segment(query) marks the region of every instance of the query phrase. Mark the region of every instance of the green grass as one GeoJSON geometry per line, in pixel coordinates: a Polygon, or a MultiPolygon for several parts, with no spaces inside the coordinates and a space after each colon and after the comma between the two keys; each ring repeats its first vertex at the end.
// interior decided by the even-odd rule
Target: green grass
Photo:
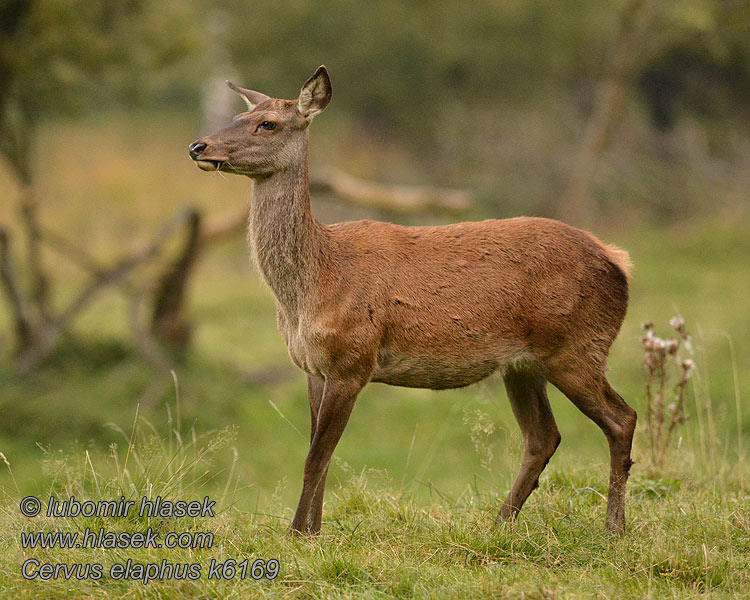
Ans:
{"type": "MultiPolygon", "coordinates": [[[[0,361],[0,446],[14,473],[0,464],[2,547],[0,597],[57,598],[293,597],[556,598],[583,597],[741,597],[748,586],[750,531],[747,489],[750,440],[750,310],[750,219],[742,213],[705,222],[685,221],[668,227],[600,225],[594,230],[603,239],[629,249],[635,265],[629,313],[611,354],[609,380],[641,414],[628,499],[629,533],[621,540],[604,534],[608,450],[602,433],[554,389],[549,396],[564,440],[516,523],[492,528],[493,518],[519,467],[522,443],[501,382],[495,378],[463,390],[436,392],[369,385],[361,395],[331,467],[322,538],[295,540],[285,535],[299,492],[310,427],[304,378],[299,372],[270,385],[249,384],[243,373],[290,363],[276,326],[273,300],[250,265],[243,240],[230,240],[209,251],[199,264],[190,295],[190,314],[196,326],[193,349],[178,371],[179,403],[170,377],[156,376],[131,349],[126,305],[115,291],[101,296],[46,365],[23,379],[12,374],[7,360],[0,361]],[[52,492],[101,500],[161,491],[177,500],[209,494],[220,502],[222,512],[212,520],[147,523],[138,519],[104,525],[131,531],[155,525],[160,531],[208,529],[217,535],[212,550],[31,551],[20,548],[20,531],[31,528],[83,530],[86,519],[23,519],[18,510],[19,497],[52,492]],[[648,451],[642,429],[644,401],[640,322],[654,319],[658,333],[667,334],[669,317],[680,312],[694,335],[696,374],[688,399],[689,421],[681,427],[666,467],[657,473],[647,468],[648,451]],[[161,561],[210,563],[211,558],[279,558],[283,569],[274,582],[126,582],[30,581],[20,578],[20,564],[31,555],[55,562],[161,561]],[[140,459],[124,468],[135,411],[139,414],[135,453],[140,459]],[[495,430],[476,428],[490,422],[495,430]]],[[[76,123],[53,126],[46,133],[39,164],[48,165],[40,180],[44,222],[81,240],[105,262],[140,245],[159,224],[187,201],[210,213],[228,209],[245,200],[249,186],[239,178],[212,177],[196,170],[183,155],[197,128],[183,119],[141,117],[140,121],[101,120],[82,130],[76,123]],[[135,126],[148,135],[137,158],[120,150],[135,126]],[[85,164],[64,150],[72,134],[92,150],[85,164]]],[[[62,303],[85,276],[47,254],[47,267],[63,274],[53,292],[62,303]]],[[[1,204],[0,218],[12,220],[12,203],[1,204]]],[[[9,357],[9,339],[0,337],[0,354],[9,357]]],[[[8,331],[6,313],[0,310],[0,332],[8,331]]],[[[12,190],[12,182],[0,171],[0,185],[12,190]]],[[[338,218],[329,208],[318,213],[329,220],[338,218]]],[[[322,148],[334,148],[336,140],[320,139],[322,148]]]]}
{"type": "Polygon", "coordinates": [[[219,507],[216,516],[173,520],[131,516],[127,518],[23,518],[12,501],[3,503],[0,520],[5,531],[1,544],[0,588],[8,598],[168,598],[183,597],[220,598],[590,598],[741,598],[750,583],[750,499],[735,483],[708,483],[688,475],[667,479],[632,478],[628,500],[628,534],[621,539],[603,531],[606,488],[598,472],[584,467],[551,468],[543,477],[540,486],[517,521],[492,526],[500,496],[468,488],[455,500],[437,494],[425,502],[380,471],[353,472],[329,490],[323,534],[314,540],[288,536],[289,509],[273,514],[241,510],[233,503],[238,493],[234,472],[214,473],[211,461],[228,434],[222,433],[196,440],[175,434],[166,440],[138,431],[123,436],[128,442],[108,457],[52,456],[45,461],[54,482],[45,496],[75,497],[81,501],[157,495],[173,499],[201,498],[205,490],[213,490],[219,507]],[[19,542],[21,531],[82,532],[87,528],[134,532],[154,528],[162,541],[169,531],[214,533],[213,547],[200,549],[24,549],[19,542]],[[110,567],[128,561],[141,564],[201,565],[199,580],[119,580],[108,576],[110,567]],[[27,580],[19,576],[22,563],[31,558],[50,564],[101,564],[103,576],[97,580],[27,580]],[[256,581],[227,569],[228,580],[208,579],[211,561],[241,560],[277,559],[281,566],[276,579],[256,581]]]}

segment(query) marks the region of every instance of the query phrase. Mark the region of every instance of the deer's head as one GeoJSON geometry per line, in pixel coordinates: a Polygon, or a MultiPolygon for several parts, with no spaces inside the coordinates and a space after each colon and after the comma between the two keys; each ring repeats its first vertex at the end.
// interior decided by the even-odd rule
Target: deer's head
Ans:
{"type": "Polygon", "coordinates": [[[303,159],[308,127],[313,117],[324,110],[331,98],[332,90],[329,76],[325,66],[320,66],[303,86],[297,100],[273,99],[261,93],[241,88],[228,81],[228,86],[243,97],[248,107],[247,111],[236,116],[230,125],[214,134],[200,139],[189,145],[190,156],[203,171],[219,171],[244,175],[254,178],[262,178],[297,164],[303,159]]]}

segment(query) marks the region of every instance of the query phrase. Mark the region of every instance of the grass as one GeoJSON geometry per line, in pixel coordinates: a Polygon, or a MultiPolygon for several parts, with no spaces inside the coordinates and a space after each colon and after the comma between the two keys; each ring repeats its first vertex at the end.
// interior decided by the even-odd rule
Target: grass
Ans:
{"type": "Polygon", "coordinates": [[[492,526],[500,496],[468,488],[454,501],[438,494],[425,503],[378,471],[352,472],[341,485],[330,488],[322,536],[309,540],[287,535],[290,510],[275,515],[243,511],[234,506],[236,476],[232,473],[212,473],[210,458],[227,439],[226,432],[194,440],[175,432],[169,441],[157,438],[138,420],[122,451],[73,465],[70,457],[48,457],[47,465],[54,482],[48,494],[94,500],[140,496],[191,499],[213,489],[220,509],[214,518],[178,519],[129,518],[23,518],[13,502],[4,502],[0,514],[3,529],[16,535],[3,537],[0,586],[7,598],[164,598],[187,597],[214,598],[591,598],[741,598],[750,583],[750,500],[736,485],[709,483],[690,476],[668,479],[646,479],[636,475],[631,481],[628,502],[629,532],[621,539],[603,531],[606,489],[600,474],[587,467],[552,468],[543,476],[541,485],[517,521],[492,526]],[[82,532],[86,528],[133,532],[152,527],[163,538],[169,531],[214,533],[214,545],[208,549],[23,549],[19,541],[21,531],[82,532]],[[201,565],[201,577],[193,581],[168,579],[143,582],[140,572],[127,582],[107,576],[112,565],[128,561],[137,564],[201,565]],[[30,557],[49,564],[101,564],[104,576],[97,580],[27,580],[19,576],[20,566],[30,557]],[[277,578],[257,581],[227,569],[228,580],[207,578],[212,561],[242,560],[279,560],[280,568],[277,578]]]}
{"type": "MultiPolygon", "coordinates": [[[[115,292],[102,295],[45,367],[22,379],[12,375],[6,361],[0,362],[0,446],[14,473],[0,467],[0,522],[7,533],[1,540],[0,596],[18,598],[165,598],[198,597],[409,598],[740,597],[749,586],[750,527],[747,489],[750,412],[746,400],[750,382],[750,276],[750,222],[747,215],[719,215],[710,222],[685,221],[671,227],[600,225],[596,234],[629,250],[636,266],[628,316],[611,354],[610,381],[643,417],[645,405],[640,322],[650,320],[666,330],[670,316],[681,313],[694,336],[696,373],[686,399],[688,422],[679,428],[665,468],[649,470],[646,437],[638,428],[628,503],[629,534],[621,540],[604,534],[608,450],[602,433],[554,389],[550,398],[564,440],[517,522],[492,528],[492,521],[519,465],[522,443],[500,381],[491,380],[466,389],[438,393],[371,385],[362,394],[331,466],[322,537],[313,541],[288,538],[286,532],[298,494],[310,424],[303,376],[268,385],[248,384],[244,372],[290,362],[275,325],[273,300],[248,264],[243,240],[230,240],[209,252],[199,264],[191,293],[190,313],[196,325],[193,351],[177,369],[179,397],[171,378],[155,376],[134,353],[128,338],[127,308],[115,292]],[[208,566],[211,559],[279,558],[282,570],[275,581],[112,581],[24,581],[19,567],[29,555],[53,562],[193,562],[208,566]],[[54,493],[95,500],[161,493],[175,500],[209,495],[221,504],[214,519],[167,521],[22,518],[18,510],[19,497],[54,493]],[[211,530],[216,536],[214,548],[199,550],[23,550],[19,532],[31,529],[81,531],[87,526],[137,531],[153,525],[161,532],[211,530]],[[137,412],[134,446],[129,439],[137,412]]],[[[183,118],[142,116],[137,121],[99,120],[88,125],[60,123],[46,130],[39,163],[47,166],[39,181],[46,224],[78,236],[105,262],[134,247],[179,207],[192,201],[208,213],[233,207],[249,193],[247,182],[199,173],[183,155],[198,127],[183,118]],[[86,163],[64,150],[72,136],[89,149],[86,163]],[[137,157],[123,151],[135,128],[145,135],[137,157]]],[[[48,255],[47,266],[63,274],[53,293],[64,300],[84,276],[48,255]]],[[[1,204],[0,219],[12,219],[12,203],[1,204]]],[[[340,217],[325,205],[318,213],[328,221],[340,217]]],[[[8,355],[9,339],[0,337],[0,354],[8,355]]],[[[0,185],[13,189],[7,174],[0,173],[0,185]]],[[[5,313],[0,310],[0,332],[7,331],[5,313]]],[[[336,141],[317,138],[326,149],[336,141]]]]}

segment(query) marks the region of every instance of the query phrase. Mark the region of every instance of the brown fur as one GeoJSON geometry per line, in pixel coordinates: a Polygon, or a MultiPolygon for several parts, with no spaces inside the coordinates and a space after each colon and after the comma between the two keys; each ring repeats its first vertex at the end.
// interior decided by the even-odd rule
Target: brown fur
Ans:
{"type": "Polygon", "coordinates": [[[323,225],[314,218],[310,205],[308,173],[308,123],[330,100],[330,81],[323,67],[303,87],[299,101],[272,100],[260,94],[237,88],[251,107],[225,129],[196,143],[206,147],[195,158],[203,168],[214,163],[220,170],[248,175],[256,181],[248,236],[259,270],[277,299],[279,328],[295,364],[307,373],[312,422],[311,445],[306,463],[302,495],[291,529],[316,533],[320,528],[323,492],[328,464],[362,386],[371,381],[401,386],[440,389],[468,386],[498,371],[503,375],[511,404],[523,433],[526,448],[521,471],[498,517],[514,516],[537,483],[538,477],[561,439],[546,396],[546,381],[553,383],[602,428],[610,443],[612,465],[607,527],[621,533],[624,529],[624,496],[636,413],[611,389],[605,377],[607,354],[626,313],[630,264],[626,251],[603,244],[589,233],[549,219],[523,217],[435,227],[409,227],[371,221],[323,225]],[[273,120],[273,131],[261,126],[273,120]]]}

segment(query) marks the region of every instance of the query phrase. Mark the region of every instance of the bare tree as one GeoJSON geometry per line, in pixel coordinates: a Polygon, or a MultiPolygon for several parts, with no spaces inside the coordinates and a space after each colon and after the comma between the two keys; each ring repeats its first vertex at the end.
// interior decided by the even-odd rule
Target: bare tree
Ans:
{"type": "Polygon", "coordinates": [[[608,62],[605,73],[596,88],[593,109],[586,125],[567,187],[561,199],[561,216],[572,222],[591,220],[596,211],[596,204],[591,201],[590,189],[599,159],[609,140],[614,127],[622,112],[625,100],[632,83],[639,29],[639,19],[642,12],[643,0],[627,0],[620,13],[617,32],[610,49],[608,62]]]}

